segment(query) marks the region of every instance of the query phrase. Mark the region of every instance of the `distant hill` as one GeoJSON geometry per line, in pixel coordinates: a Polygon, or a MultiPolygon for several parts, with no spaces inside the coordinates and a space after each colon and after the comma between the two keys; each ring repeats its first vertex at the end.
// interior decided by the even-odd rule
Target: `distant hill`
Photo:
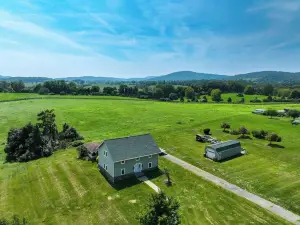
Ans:
{"type": "Polygon", "coordinates": [[[296,73],[287,72],[277,71],[261,71],[259,72],[255,72],[243,74],[240,74],[233,76],[233,79],[239,79],[255,81],[260,82],[269,82],[273,83],[295,81],[295,82],[299,82],[300,80],[300,72],[296,73]]]}
{"type": "Polygon", "coordinates": [[[300,82],[300,72],[295,73],[279,71],[262,71],[243,74],[239,74],[231,76],[215,74],[201,73],[190,71],[178,71],[170,74],[158,76],[150,76],[143,78],[126,78],[104,77],[88,76],[74,77],[56,78],[56,79],[41,77],[16,77],[0,76],[0,80],[10,80],[8,81],[22,80],[27,83],[36,83],[43,82],[49,80],[63,80],[67,81],[82,80],[86,82],[94,82],[103,83],[107,82],[130,81],[171,81],[196,80],[247,80],[255,82],[268,83],[296,82],[300,82]]]}
{"type": "Polygon", "coordinates": [[[191,71],[178,71],[180,72],[176,72],[166,75],[153,77],[148,79],[148,80],[159,81],[164,80],[168,81],[175,80],[222,80],[230,78],[228,77],[230,76],[214,74],[200,73],[195,72],[191,71]]]}

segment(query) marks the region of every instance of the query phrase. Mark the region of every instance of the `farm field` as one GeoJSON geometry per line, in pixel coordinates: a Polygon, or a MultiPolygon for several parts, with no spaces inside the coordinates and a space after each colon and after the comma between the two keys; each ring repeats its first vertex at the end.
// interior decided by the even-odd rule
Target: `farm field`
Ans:
{"type": "MultiPolygon", "coordinates": [[[[37,113],[45,109],[55,109],[57,124],[61,125],[66,122],[77,128],[80,133],[85,137],[85,141],[99,141],[108,138],[146,133],[151,133],[158,144],[172,154],[224,179],[274,202],[300,215],[300,171],[299,167],[300,157],[298,148],[300,144],[299,135],[300,126],[292,126],[289,118],[272,119],[262,116],[250,114],[253,109],[262,107],[266,108],[281,109],[284,105],[238,105],[216,104],[176,104],[150,101],[124,100],[109,101],[86,99],[58,99],[38,99],[26,101],[0,103],[0,181],[1,191],[0,214],[8,212],[7,208],[22,212],[24,205],[28,203],[31,194],[41,190],[37,187],[32,186],[33,181],[39,180],[42,175],[37,173],[41,171],[47,177],[57,175],[60,184],[53,189],[44,190],[52,196],[43,208],[53,207],[48,214],[38,208],[28,212],[29,219],[37,216],[58,225],[57,218],[51,217],[51,213],[56,213],[71,223],[77,214],[78,220],[82,219],[91,211],[100,213],[108,207],[99,203],[97,207],[92,204],[96,202],[107,202],[107,196],[124,193],[126,200],[122,203],[117,203],[110,207],[115,207],[119,210],[120,220],[116,221],[112,218],[104,218],[109,222],[116,224],[126,221],[130,224],[133,220],[124,216],[123,212],[128,208],[128,201],[133,198],[143,199],[151,193],[148,189],[142,185],[133,186],[139,189],[138,195],[131,189],[124,189],[117,193],[109,186],[91,163],[76,160],[75,151],[69,150],[57,153],[51,157],[24,164],[2,164],[5,156],[3,150],[7,133],[10,128],[22,126],[29,122],[35,122],[37,113]],[[195,141],[195,134],[202,132],[202,129],[209,127],[214,137],[223,140],[229,140],[237,137],[223,132],[219,125],[224,121],[229,122],[234,130],[244,125],[251,130],[260,129],[276,132],[283,138],[282,148],[273,148],[266,146],[267,142],[263,140],[242,140],[243,147],[247,149],[248,155],[230,160],[222,163],[216,163],[203,158],[204,145],[195,141]],[[60,201],[59,189],[73,190],[67,195],[71,202],[65,205],[60,201]],[[89,190],[99,197],[99,201],[90,195],[81,199],[75,196],[85,190],[89,190]],[[5,204],[2,195],[12,199],[11,204],[20,204],[20,207],[13,205],[5,204]],[[85,212],[88,202],[92,202],[91,209],[85,212]],[[72,180],[70,174],[76,174],[77,181],[72,180]],[[99,190],[94,186],[94,182],[100,185],[99,190]],[[84,210],[76,209],[74,205],[78,205],[84,210]],[[24,184],[24,176],[30,181],[24,184]],[[37,166],[44,167],[40,170],[36,170],[37,166]],[[30,190],[24,194],[19,191],[30,190]],[[85,171],[92,174],[85,175],[85,171]],[[49,173],[49,168],[54,168],[49,173]],[[25,176],[21,175],[25,170],[25,176]]],[[[203,219],[203,225],[213,221],[218,224],[222,224],[221,215],[227,215],[230,210],[232,223],[239,224],[245,220],[239,221],[240,215],[234,216],[234,211],[241,213],[258,211],[267,215],[256,217],[251,212],[244,222],[249,225],[251,220],[256,224],[264,223],[269,224],[282,224],[278,219],[266,213],[261,209],[199,179],[194,177],[187,172],[167,162],[162,161],[161,167],[166,166],[175,172],[170,173],[177,184],[165,192],[180,195],[183,211],[182,219],[187,223],[187,218],[203,219]],[[228,209],[228,201],[237,206],[228,209]],[[220,210],[220,215],[211,212],[216,209],[220,210]],[[195,201],[195,205],[191,206],[189,201],[195,201]],[[195,210],[201,206],[203,210],[195,210]]],[[[300,109],[300,105],[289,105],[283,107],[300,109]]],[[[159,177],[153,180],[159,183],[165,178],[159,177]]],[[[34,198],[30,204],[30,209],[35,206],[34,198]]],[[[98,220],[94,217],[89,220],[91,224],[98,220]]],[[[55,185],[46,180],[45,186],[55,185]]]]}

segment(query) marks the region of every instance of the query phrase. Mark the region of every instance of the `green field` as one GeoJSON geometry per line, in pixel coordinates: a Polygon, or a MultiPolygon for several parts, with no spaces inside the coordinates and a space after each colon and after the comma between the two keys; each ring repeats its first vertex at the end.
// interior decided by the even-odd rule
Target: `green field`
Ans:
{"type": "MultiPolygon", "coordinates": [[[[87,141],[99,141],[108,138],[146,133],[150,132],[160,146],[176,156],[276,203],[300,215],[300,171],[299,166],[300,156],[298,146],[300,146],[299,133],[300,126],[291,126],[289,118],[272,119],[262,116],[250,114],[253,109],[263,107],[259,105],[195,104],[176,104],[150,101],[124,100],[105,101],[101,99],[58,99],[40,99],[24,101],[0,103],[0,161],[4,161],[3,149],[8,130],[13,127],[24,126],[28,121],[35,122],[38,111],[50,108],[55,109],[58,124],[61,125],[66,122],[76,127],[87,141]],[[214,137],[224,140],[233,139],[237,137],[223,132],[219,125],[224,121],[229,122],[234,129],[244,125],[250,129],[263,129],[279,133],[284,140],[280,144],[286,148],[273,148],[266,146],[267,142],[263,140],[243,140],[242,145],[248,150],[248,155],[220,163],[216,163],[203,158],[204,145],[195,141],[195,135],[207,127],[211,128],[214,137]]],[[[153,191],[143,184],[139,184],[118,191],[111,187],[96,169],[96,165],[89,162],[76,160],[75,150],[71,150],[57,152],[52,157],[21,164],[0,164],[0,171],[0,215],[9,215],[16,213],[27,217],[36,223],[63,224],[62,220],[67,224],[83,221],[90,224],[97,222],[116,224],[130,224],[135,222],[134,214],[147,197],[153,191]],[[137,200],[137,204],[129,203],[133,199],[137,200]]],[[[284,224],[279,219],[252,204],[202,180],[172,164],[161,159],[161,168],[168,167],[175,182],[174,187],[164,188],[163,177],[154,178],[154,182],[168,193],[179,198],[181,205],[181,213],[184,224],[284,224]]],[[[282,109],[281,105],[271,105],[264,108],[282,109]]],[[[287,107],[300,109],[300,105],[289,105],[287,107]]]]}

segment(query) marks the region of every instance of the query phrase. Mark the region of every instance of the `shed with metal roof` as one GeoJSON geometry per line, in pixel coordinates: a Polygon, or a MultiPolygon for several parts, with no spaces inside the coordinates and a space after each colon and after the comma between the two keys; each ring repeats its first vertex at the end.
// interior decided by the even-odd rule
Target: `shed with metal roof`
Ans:
{"type": "Polygon", "coordinates": [[[211,159],[215,161],[221,161],[225,159],[240,155],[242,150],[242,148],[240,142],[235,140],[231,140],[227,141],[221,142],[215,144],[209,145],[205,147],[205,151],[204,156],[211,159]]]}

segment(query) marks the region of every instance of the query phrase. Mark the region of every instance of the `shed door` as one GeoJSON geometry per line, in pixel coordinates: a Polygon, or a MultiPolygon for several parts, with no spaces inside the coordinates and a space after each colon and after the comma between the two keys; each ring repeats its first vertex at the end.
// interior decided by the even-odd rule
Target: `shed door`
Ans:
{"type": "Polygon", "coordinates": [[[213,151],[207,151],[206,154],[207,157],[213,159],[215,158],[215,152],[213,151]]]}

